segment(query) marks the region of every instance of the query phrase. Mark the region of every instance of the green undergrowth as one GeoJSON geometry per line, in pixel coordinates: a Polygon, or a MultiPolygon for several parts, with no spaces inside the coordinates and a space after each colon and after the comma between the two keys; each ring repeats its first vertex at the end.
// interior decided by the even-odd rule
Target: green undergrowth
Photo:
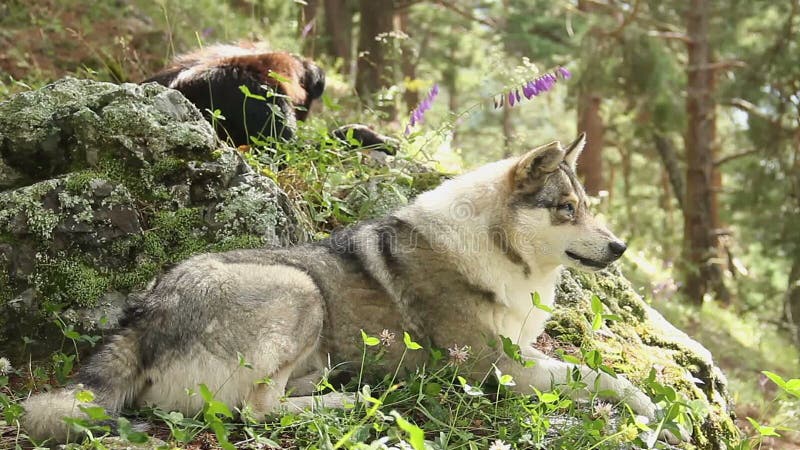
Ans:
{"type": "Polygon", "coordinates": [[[743,314],[733,309],[727,309],[713,302],[706,302],[700,307],[673,302],[661,302],[654,305],[663,313],[668,320],[691,335],[710,350],[727,375],[733,397],[741,423],[749,417],[800,430],[798,415],[800,400],[790,398],[774,401],[781,391],[762,373],[766,370],[789,378],[800,373],[800,355],[785,330],[781,330],[776,324],[767,322],[755,313],[743,314]]]}
{"type": "MultiPolygon", "coordinates": [[[[216,400],[213,391],[201,384],[190,395],[201,395],[206,407],[192,418],[175,412],[156,410],[129,411],[123,418],[110,418],[102,408],[83,406],[95,398],[90,391],[76,391],[76,409],[84,412],[88,418],[69,421],[76,433],[84,433],[89,437],[81,443],[67,446],[74,449],[124,448],[133,445],[162,449],[306,448],[311,449],[497,449],[520,448],[573,449],[674,448],[654,438],[660,430],[691,429],[691,422],[702,417],[703,411],[651,377],[643,386],[663,410],[659,420],[647,426],[622,404],[605,399],[589,392],[587,384],[576,374],[566,383],[545,392],[532,389],[530,396],[511,393],[516,380],[494,368],[481,379],[466,378],[471,366],[481,355],[467,348],[425,349],[406,334],[400,343],[392,335],[370,336],[362,334],[364,356],[358,381],[343,388],[324,377],[318,384],[318,396],[341,390],[358,393],[357,400],[346,402],[344,408],[326,408],[270,415],[264,420],[253,416],[252,411],[232,409],[216,400]],[[403,358],[412,352],[428,353],[428,363],[414,371],[390,370],[370,384],[360,381],[371,365],[378,363],[390,345],[405,346],[403,358]],[[143,433],[131,426],[132,422],[149,422],[149,433],[143,433]],[[114,442],[103,437],[111,432],[110,423],[114,423],[118,438],[114,442]],[[585,400],[574,400],[570,392],[585,392],[585,400]]],[[[40,371],[31,373],[6,367],[6,376],[0,377],[0,403],[5,423],[0,422],[3,448],[25,449],[34,446],[17,427],[17,420],[22,412],[19,402],[30,389],[48,389],[52,383],[48,374],[40,371]]],[[[600,371],[614,373],[596,350],[580,349],[574,360],[600,371]]],[[[504,349],[508,356],[518,359],[519,347],[507,344],[504,349]]],[[[237,371],[254,370],[240,356],[237,371]]],[[[68,340],[88,339],[65,328],[68,340]]],[[[729,442],[730,448],[755,448],[746,443],[729,442]]]]}

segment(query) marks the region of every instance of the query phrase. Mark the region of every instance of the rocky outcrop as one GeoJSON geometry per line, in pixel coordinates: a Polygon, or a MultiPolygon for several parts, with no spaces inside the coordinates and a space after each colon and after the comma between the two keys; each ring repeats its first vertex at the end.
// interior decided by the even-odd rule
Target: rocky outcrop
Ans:
{"type": "Polygon", "coordinates": [[[0,355],[21,356],[21,336],[35,338],[33,350],[52,351],[61,339],[57,328],[48,324],[55,312],[68,325],[78,322],[83,328],[113,324],[124,306],[126,294],[155,276],[164,267],[199,252],[268,245],[287,245],[305,240],[308,236],[288,198],[271,179],[254,173],[235,150],[218,143],[213,131],[194,106],[175,91],[152,85],[118,85],[67,78],[36,91],[20,94],[0,104],[0,318],[0,355]]]}

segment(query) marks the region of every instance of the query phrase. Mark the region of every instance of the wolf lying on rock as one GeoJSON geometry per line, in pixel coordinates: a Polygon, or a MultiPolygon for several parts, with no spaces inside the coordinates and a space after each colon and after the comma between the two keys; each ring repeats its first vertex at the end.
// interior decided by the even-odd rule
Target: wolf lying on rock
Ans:
{"type": "MultiPolygon", "coordinates": [[[[387,217],[343,229],[316,243],[291,248],[242,250],[191,257],[154,281],[128,313],[122,327],[80,371],[76,381],[95,394],[94,402],[113,414],[125,406],[150,405],[191,415],[203,409],[203,399],[185,393],[205,383],[219,401],[264,415],[279,408],[287,390],[296,396],[309,396],[327,364],[357,371],[361,358],[360,329],[375,336],[383,330],[399,334],[406,331],[416,339],[434,346],[467,345],[481,358],[474,363],[472,376],[479,380],[494,367],[514,377],[517,392],[530,393],[532,387],[548,391],[553,383],[564,383],[574,369],[579,371],[589,388],[612,393],[643,417],[656,418],[656,406],[642,391],[625,379],[553,359],[531,347],[543,330],[550,313],[531,305],[531,293],[538,292],[542,305],[553,305],[556,284],[564,265],[588,271],[600,270],[618,259],[626,250],[625,244],[594,219],[588,209],[587,197],[575,174],[575,163],[585,143],[584,134],[565,148],[558,141],[533,149],[522,156],[498,161],[448,181],[387,217]],[[523,358],[536,360],[535,366],[526,368],[486,342],[507,336],[520,346],[523,358]],[[239,369],[241,354],[253,369],[239,369]],[[254,383],[267,376],[271,384],[254,383]]],[[[68,436],[63,417],[76,415],[73,387],[33,396],[24,405],[23,427],[36,439],[53,438],[62,442],[68,436]]],[[[401,362],[402,349],[392,346],[385,356],[394,367],[401,362]]],[[[411,368],[422,362],[406,355],[401,364],[411,368]]]]}

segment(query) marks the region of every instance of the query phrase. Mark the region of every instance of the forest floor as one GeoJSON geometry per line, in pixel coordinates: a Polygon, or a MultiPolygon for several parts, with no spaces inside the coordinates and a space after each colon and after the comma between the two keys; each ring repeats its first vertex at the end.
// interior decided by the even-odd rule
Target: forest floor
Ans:
{"type": "MultiPolygon", "coordinates": [[[[165,32],[148,20],[148,14],[131,11],[122,20],[112,4],[133,2],[98,2],[88,7],[89,2],[46,0],[28,5],[13,1],[0,6],[0,100],[10,93],[40,85],[68,74],[81,77],[91,76],[125,81],[138,79],[161,64],[169,52],[169,43],[165,42],[165,32]]],[[[734,309],[726,309],[712,302],[699,307],[658,300],[653,304],[668,320],[707,347],[729,378],[731,392],[736,403],[737,422],[744,429],[752,429],[745,417],[759,420],[778,417],[786,420],[786,425],[797,427],[799,405],[773,401],[778,389],[760,371],[769,370],[788,378],[800,375],[800,355],[786,333],[772,323],[766,323],[755,315],[742,315],[734,309]]],[[[800,435],[795,434],[781,440],[765,441],[762,449],[800,449],[800,435]]]]}

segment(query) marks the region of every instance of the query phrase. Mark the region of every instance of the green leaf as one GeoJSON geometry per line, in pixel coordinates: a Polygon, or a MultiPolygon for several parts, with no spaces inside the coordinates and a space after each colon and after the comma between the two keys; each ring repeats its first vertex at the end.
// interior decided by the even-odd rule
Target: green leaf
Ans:
{"type": "Polygon", "coordinates": [[[239,367],[244,367],[249,369],[253,369],[253,366],[245,360],[244,356],[239,352],[237,352],[238,363],[239,367]]]}
{"type": "Polygon", "coordinates": [[[540,294],[537,292],[533,292],[531,295],[532,305],[536,308],[544,311],[549,313],[553,313],[553,308],[549,306],[542,303],[540,294]]]}
{"type": "Polygon", "coordinates": [[[78,402],[83,403],[89,403],[93,401],[95,397],[93,393],[94,392],[92,392],[88,390],[81,390],[77,392],[76,392],[74,396],[74,397],[78,402]]]}
{"type": "Polygon", "coordinates": [[[603,319],[601,314],[594,314],[593,320],[592,323],[592,330],[595,331],[599,330],[603,325],[603,319]]]}
{"type": "Polygon", "coordinates": [[[597,370],[602,364],[602,357],[600,353],[596,350],[592,350],[585,353],[584,356],[586,363],[586,365],[595,370],[597,370]]]}
{"type": "Polygon", "coordinates": [[[417,426],[407,421],[403,418],[396,411],[392,411],[390,414],[395,417],[396,422],[399,428],[409,434],[409,438],[408,441],[415,450],[425,450],[425,443],[423,430],[417,426]]]}
{"type": "Polygon", "coordinates": [[[138,444],[142,444],[148,442],[148,437],[145,433],[134,430],[131,425],[129,421],[123,417],[117,418],[117,431],[122,439],[132,443],[138,444]]]}
{"type": "Polygon", "coordinates": [[[560,397],[557,393],[551,392],[542,392],[536,389],[537,396],[541,402],[546,404],[553,403],[557,402],[560,397]]]}
{"type": "Polygon", "coordinates": [[[73,330],[71,328],[63,331],[64,336],[71,340],[79,340],[81,336],[78,332],[73,330]]]}
{"type": "Polygon", "coordinates": [[[600,299],[597,295],[592,295],[591,302],[591,309],[594,314],[602,314],[604,310],[603,305],[600,299]]]}
{"type": "Polygon", "coordinates": [[[270,70],[268,73],[268,77],[269,77],[279,82],[285,83],[289,83],[290,81],[289,79],[282,75],[276,72],[270,70]]]}
{"type": "Polygon", "coordinates": [[[89,407],[85,406],[79,406],[79,409],[83,411],[91,420],[98,421],[107,420],[111,417],[106,413],[104,408],[100,406],[93,406],[89,407]]]}
{"type": "Polygon", "coordinates": [[[404,332],[404,338],[403,338],[405,346],[410,350],[417,350],[422,349],[422,346],[412,340],[410,335],[406,332],[404,332]]]}
{"type": "Polygon", "coordinates": [[[782,377],[772,372],[768,371],[762,371],[762,372],[765,376],[771,380],[780,387],[783,388],[785,387],[786,383],[782,377]]]}
{"type": "Polygon", "coordinates": [[[244,94],[246,98],[250,98],[258,100],[266,101],[266,98],[263,96],[251,93],[250,89],[245,85],[239,85],[239,90],[244,94]]]}
{"type": "Polygon", "coordinates": [[[479,388],[471,385],[467,383],[466,379],[464,377],[458,376],[457,379],[467,395],[474,396],[480,396],[484,395],[483,391],[479,388]]]}
{"type": "Polygon", "coordinates": [[[765,436],[780,437],[780,436],[776,431],[775,427],[761,425],[753,419],[749,417],[746,418],[761,436],[765,436]]]}
{"type": "Polygon", "coordinates": [[[379,338],[369,336],[363,331],[365,330],[361,330],[361,334],[363,343],[367,346],[374,346],[378,345],[380,342],[379,338]]]}
{"type": "Polygon", "coordinates": [[[509,358],[525,367],[532,367],[535,363],[532,361],[527,361],[523,359],[521,353],[521,349],[519,345],[514,343],[510,338],[501,335],[500,337],[504,352],[509,358]]]}

